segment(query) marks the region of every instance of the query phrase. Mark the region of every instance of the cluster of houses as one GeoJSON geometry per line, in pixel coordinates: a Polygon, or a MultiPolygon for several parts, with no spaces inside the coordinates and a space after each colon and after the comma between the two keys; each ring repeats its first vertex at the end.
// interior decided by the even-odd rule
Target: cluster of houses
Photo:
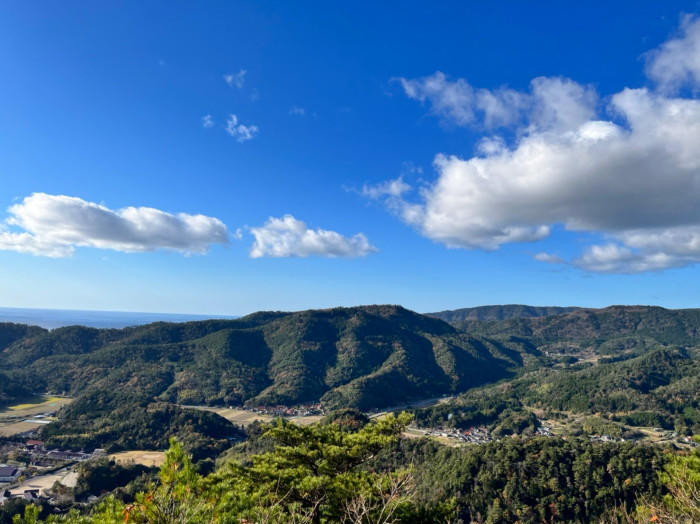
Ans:
{"type": "Polygon", "coordinates": [[[483,444],[493,440],[487,428],[483,426],[473,427],[463,430],[454,428],[450,429],[432,429],[427,431],[426,434],[428,436],[448,438],[457,440],[461,442],[477,444],[483,444]]]}
{"type": "Polygon", "coordinates": [[[700,446],[700,444],[697,443],[699,442],[694,441],[692,437],[688,436],[684,436],[681,440],[682,442],[691,446],[692,447],[696,447],[700,446]]]}
{"type": "Polygon", "coordinates": [[[3,451],[7,452],[12,450],[22,452],[28,455],[30,459],[28,464],[41,467],[49,467],[61,464],[67,462],[77,462],[100,456],[104,456],[107,452],[103,449],[96,449],[91,453],[80,451],[52,449],[46,449],[42,441],[33,439],[29,439],[24,442],[14,442],[6,443],[3,447],[3,451]]]}
{"type": "Polygon", "coordinates": [[[285,405],[271,406],[258,406],[246,409],[248,411],[259,414],[269,415],[277,417],[293,417],[302,416],[325,415],[325,412],[320,403],[313,403],[311,404],[304,404],[290,407],[285,405]]]}
{"type": "Polygon", "coordinates": [[[553,437],[554,435],[552,431],[551,427],[548,426],[541,423],[540,424],[536,430],[536,435],[542,436],[553,437]]]}
{"type": "Polygon", "coordinates": [[[0,505],[12,498],[22,498],[26,500],[35,501],[47,498],[41,494],[39,489],[27,489],[21,490],[16,487],[12,488],[22,476],[34,474],[33,479],[46,473],[71,464],[106,455],[106,451],[102,449],[96,449],[91,453],[79,451],[52,449],[45,449],[43,442],[38,440],[31,439],[24,442],[11,442],[3,444],[3,453],[14,451],[19,452],[29,456],[29,465],[34,467],[28,469],[12,465],[6,465],[0,464],[0,505]]]}
{"type": "Polygon", "coordinates": [[[595,434],[593,435],[589,435],[589,440],[593,441],[606,442],[625,442],[626,440],[625,438],[612,436],[605,434],[601,435],[595,434]]]}

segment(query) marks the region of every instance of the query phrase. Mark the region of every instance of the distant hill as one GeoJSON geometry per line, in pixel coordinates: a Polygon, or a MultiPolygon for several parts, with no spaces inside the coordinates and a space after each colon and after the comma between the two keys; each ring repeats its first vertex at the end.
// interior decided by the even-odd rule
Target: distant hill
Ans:
{"type": "Polygon", "coordinates": [[[500,321],[460,324],[465,329],[471,333],[489,337],[521,337],[526,338],[543,351],[552,347],[590,348],[603,353],[608,353],[636,347],[649,347],[657,345],[696,345],[700,343],[700,309],[671,310],[654,306],[612,306],[602,309],[580,309],[561,315],[532,318],[517,318],[500,321]]]}
{"type": "Polygon", "coordinates": [[[438,318],[446,322],[453,324],[458,324],[468,321],[496,321],[517,318],[531,318],[563,314],[578,310],[581,308],[573,307],[533,306],[513,304],[511,305],[492,305],[441,311],[434,313],[428,313],[427,316],[438,318]]]}

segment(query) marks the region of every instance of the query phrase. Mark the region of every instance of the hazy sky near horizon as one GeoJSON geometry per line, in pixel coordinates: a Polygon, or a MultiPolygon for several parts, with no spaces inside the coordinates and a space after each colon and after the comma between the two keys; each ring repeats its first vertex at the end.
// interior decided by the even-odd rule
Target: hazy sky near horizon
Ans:
{"type": "Polygon", "coordinates": [[[8,1],[0,7],[0,306],[171,312],[238,315],[262,309],[283,310],[394,302],[422,312],[495,303],[562,305],[657,304],[669,307],[700,307],[700,2],[589,2],[578,5],[556,2],[352,2],[163,2],[73,3],[8,1]]]}

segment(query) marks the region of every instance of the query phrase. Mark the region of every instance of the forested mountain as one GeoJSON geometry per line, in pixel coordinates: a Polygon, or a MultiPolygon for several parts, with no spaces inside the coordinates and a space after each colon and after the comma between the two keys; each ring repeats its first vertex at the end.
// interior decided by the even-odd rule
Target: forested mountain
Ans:
{"type": "Polygon", "coordinates": [[[523,357],[515,350],[481,337],[468,335],[441,321],[414,313],[397,306],[368,306],[296,313],[258,313],[236,320],[216,320],[178,324],[157,324],[120,330],[103,330],[80,327],[70,327],[36,333],[8,344],[0,354],[0,366],[28,389],[78,395],[95,389],[110,390],[129,384],[132,393],[139,396],[142,382],[148,386],[145,396],[178,403],[290,405],[321,400],[331,406],[381,407],[408,400],[453,392],[507,376],[507,369],[521,365],[523,357]]]}
{"type": "MultiPolygon", "coordinates": [[[[74,395],[132,384],[130,394],[141,396],[140,381],[148,385],[147,398],[184,404],[294,404],[321,400],[329,406],[381,407],[410,400],[463,391],[473,386],[504,378],[518,368],[556,364],[562,355],[626,359],[659,346],[694,346],[700,339],[700,310],[668,310],[656,307],[611,307],[599,310],[577,309],[568,313],[529,318],[510,318],[505,320],[456,322],[457,326],[395,306],[368,306],[288,313],[260,312],[235,320],[214,320],[174,324],[160,323],[125,329],[98,329],[75,326],[50,330],[7,323],[0,326],[0,367],[6,375],[0,395],[9,400],[13,391],[44,391],[74,395]]],[[[564,309],[496,306],[496,315],[515,314],[517,310],[543,314],[564,309]]]]}
{"type": "Polygon", "coordinates": [[[496,305],[482,306],[452,310],[448,310],[432,313],[428,313],[425,315],[438,318],[452,324],[458,324],[468,321],[496,321],[509,319],[526,318],[531,318],[563,314],[578,310],[581,308],[571,307],[533,306],[514,304],[509,305],[496,305]]]}
{"type": "Polygon", "coordinates": [[[539,345],[562,343],[592,344],[597,347],[615,349],[616,345],[627,341],[634,342],[652,342],[658,344],[697,344],[700,340],[700,309],[671,310],[652,306],[611,306],[603,309],[579,309],[565,314],[532,318],[514,318],[501,321],[469,322],[453,322],[457,327],[461,327],[472,333],[477,333],[488,336],[510,336],[527,337],[539,345]]]}
{"type": "MultiPolygon", "coordinates": [[[[666,427],[695,427],[697,422],[698,354],[692,349],[700,339],[700,310],[670,310],[654,307],[611,307],[599,310],[580,309],[550,316],[459,323],[463,328],[395,306],[366,306],[295,312],[259,312],[236,320],[214,320],[174,324],[162,323],[123,329],[97,329],[74,326],[52,330],[3,324],[0,352],[0,402],[7,403],[31,393],[44,392],[73,395],[76,401],[61,414],[61,422],[48,427],[45,434],[57,444],[77,446],[161,447],[176,426],[156,437],[150,429],[140,433],[132,425],[154,429],[162,424],[166,413],[193,428],[189,440],[197,443],[209,434],[215,440],[236,435],[231,425],[227,431],[213,414],[193,418],[176,405],[291,405],[321,401],[326,408],[355,407],[364,410],[402,404],[447,394],[465,393],[453,402],[416,415],[419,422],[441,425],[454,410],[450,425],[488,422],[502,434],[536,425],[532,409],[592,412],[624,410],[625,420],[643,420],[666,427]],[[512,379],[505,384],[473,390],[503,379],[512,379]],[[126,438],[143,433],[143,439],[126,438]]],[[[513,315],[520,306],[503,306],[513,315]]]]}
{"type": "Polygon", "coordinates": [[[161,447],[170,435],[177,434],[177,425],[165,424],[165,411],[192,430],[185,440],[200,442],[208,435],[215,441],[237,434],[231,425],[227,435],[214,414],[192,416],[173,404],[244,405],[290,405],[321,401],[328,408],[342,407],[377,408],[463,391],[469,388],[514,375],[514,370],[538,356],[527,352],[533,348],[499,342],[463,333],[446,323],[396,306],[370,306],[290,313],[260,312],[235,320],[215,320],[177,324],[160,323],[125,329],[98,329],[75,326],[52,330],[28,329],[24,337],[9,340],[0,353],[0,367],[8,377],[0,396],[7,401],[32,391],[74,395],[75,401],[61,413],[61,422],[49,426],[44,433],[52,444],[73,447],[161,447]]]}

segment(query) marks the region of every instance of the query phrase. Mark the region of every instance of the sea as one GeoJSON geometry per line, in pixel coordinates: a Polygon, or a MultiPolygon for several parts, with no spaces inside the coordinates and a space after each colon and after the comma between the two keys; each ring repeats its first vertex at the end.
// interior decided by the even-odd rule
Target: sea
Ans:
{"type": "Polygon", "coordinates": [[[212,319],[232,319],[236,316],[183,314],[142,312],[101,311],[79,310],[16,308],[0,307],[0,323],[8,322],[40,326],[47,329],[53,329],[66,326],[78,325],[99,328],[120,328],[147,324],[155,322],[183,322],[212,319]]]}

